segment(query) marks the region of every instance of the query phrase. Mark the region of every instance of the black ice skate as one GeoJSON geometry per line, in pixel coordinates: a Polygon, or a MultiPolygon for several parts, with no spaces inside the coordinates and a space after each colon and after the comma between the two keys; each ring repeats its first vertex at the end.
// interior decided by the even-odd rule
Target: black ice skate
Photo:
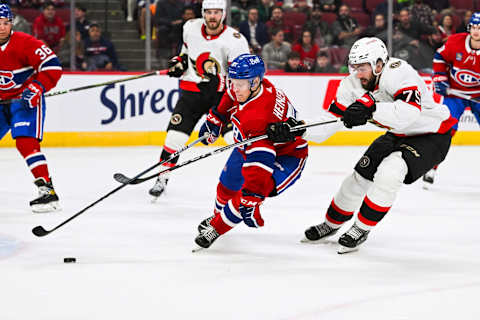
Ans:
{"type": "Polygon", "coordinates": [[[60,209],[59,202],[58,204],[59,199],[53,187],[51,179],[47,184],[44,178],[40,177],[35,180],[34,184],[38,187],[39,197],[35,199],[30,202],[30,207],[34,213],[44,213],[56,211],[60,209]]]}
{"type": "Polygon", "coordinates": [[[211,216],[201,221],[197,228],[199,232],[200,233],[207,228],[210,227],[210,223],[213,219],[216,216],[214,215],[211,216]]]}
{"type": "Polygon", "coordinates": [[[149,194],[154,197],[157,198],[161,196],[165,192],[168,181],[168,179],[161,176],[159,176],[156,181],[153,187],[149,190],[149,194]]]}
{"type": "Polygon", "coordinates": [[[300,241],[304,243],[317,242],[331,236],[335,234],[340,229],[335,229],[330,227],[326,222],[324,222],[318,225],[312,226],[305,231],[305,238],[300,241]]]}
{"type": "Polygon", "coordinates": [[[340,237],[338,241],[340,245],[338,252],[340,254],[346,253],[358,250],[358,248],[362,243],[366,241],[367,238],[370,231],[368,230],[364,230],[359,228],[355,223],[349,230],[340,237]]]}
{"type": "Polygon", "coordinates": [[[200,250],[209,248],[213,243],[220,235],[213,226],[210,225],[201,232],[200,233],[195,239],[195,243],[200,247],[192,250],[192,252],[196,252],[200,250]]]}
{"type": "Polygon", "coordinates": [[[436,172],[436,169],[432,168],[434,169],[429,170],[423,177],[423,181],[424,183],[423,187],[424,189],[428,189],[431,185],[433,185],[436,172]]]}

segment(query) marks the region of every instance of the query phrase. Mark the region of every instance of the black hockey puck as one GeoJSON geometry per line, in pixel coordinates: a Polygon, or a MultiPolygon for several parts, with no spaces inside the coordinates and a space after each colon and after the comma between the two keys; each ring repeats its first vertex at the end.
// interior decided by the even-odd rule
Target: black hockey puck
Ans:
{"type": "Polygon", "coordinates": [[[64,259],[64,263],[74,263],[76,262],[76,258],[72,257],[67,257],[65,258],[64,259]]]}

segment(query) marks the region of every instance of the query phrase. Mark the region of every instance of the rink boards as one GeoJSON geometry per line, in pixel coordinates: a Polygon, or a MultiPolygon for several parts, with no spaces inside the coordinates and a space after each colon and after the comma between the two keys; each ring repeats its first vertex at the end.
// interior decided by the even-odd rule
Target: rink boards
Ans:
{"type": "MultiPolygon", "coordinates": [[[[153,76],[144,78],[46,98],[47,110],[43,146],[117,146],[140,145],[162,145],[166,134],[165,130],[179,95],[178,80],[164,76],[153,76]]],[[[307,121],[314,118],[319,109],[328,107],[334,96],[339,83],[345,75],[275,74],[267,77],[276,85],[284,90],[294,105],[301,112],[301,118],[307,121]]],[[[57,86],[52,92],[105,82],[135,75],[135,73],[65,73],[57,86]]],[[[383,132],[372,124],[352,130],[344,129],[320,145],[366,145],[383,132]]],[[[480,129],[472,113],[468,109],[460,120],[459,131],[454,138],[454,145],[480,145],[480,129]]],[[[10,147],[14,144],[9,134],[0,141],[0,147],[10,147]]],[[[426,84],[431,86],[431,78],[425,77],[426,84]]],[[[217,144],[223,144],[222,140],[217,144]]]]}

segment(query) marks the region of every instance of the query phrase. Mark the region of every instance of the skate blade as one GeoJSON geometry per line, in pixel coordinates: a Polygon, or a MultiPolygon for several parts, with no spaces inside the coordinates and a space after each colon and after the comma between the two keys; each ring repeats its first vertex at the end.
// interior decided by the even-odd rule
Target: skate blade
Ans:
{"type": "Polygon", "coordinates": [[[358,246],[354,248],[351,248],[340,245],[340,246],[337,251],[338,254],[344,254],[358,251],[359,250],[358,246]]]}
{"type": "Polygon", "coordinates": [[[318,240],[309,240],[309,239],[305,237],[301,239],[300,242],[306,244],[313,244],[311,245],[318,244],[337,244],[337,242],[328,237],[327,238],[323,238],[318,240]]]}
{"type": "Polygon", "coordinates": [[[198,246],[192,249],[192,253],[195,253],[206,250],[208,248],[204,248],[202,247],[198,246]]]}
{"type": "Polygon", "coordinates": [[[32,205],[31,208],[32,212],[35,213],[47,213],[61,211],[61,208],[58,202],[57,201],[46,204],[40,204],[32,205]]]}

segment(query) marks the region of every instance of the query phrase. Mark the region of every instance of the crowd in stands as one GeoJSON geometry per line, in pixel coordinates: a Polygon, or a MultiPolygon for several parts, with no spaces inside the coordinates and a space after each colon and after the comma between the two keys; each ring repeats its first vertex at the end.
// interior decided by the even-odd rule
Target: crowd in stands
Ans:
{"type": "MultiPolygon", "coordinates": [[[[65,5],[64,1],[24,0],[11,0],[10,5],[14,15],[13,25],[15,30],[24,32],[30,34],[43,41],[56,53],[65,69],[70,67],[70,55],[71,49],[70,36],[70,32],[68,24],[70,13],[68,8],[64,17],[59,17],[57,11],[65,5]],[[31,8],[35,14],[32,24],[21,14],[26,12],[31,14],[31,8]]],[[[75,43],[75,59],[76,69],[85,71],[110,70],[123,70],[123,67],[119,64],[113,43],[107,39],[103,37],[100,25],[96,22],[91,22],[86,19],[86,9],[81,5],[77,5],[75,9],[76,28],[75,43]]]]}
{"type": "MultiPolygon", "coordinates": [[[[246,37],[253,53],[261,54],[265,61],[269,70],[280,70],[288,72],[347,72],[345,60],[350,47],[358,38],[366,36],[376,36],[387,42],[387,17],[388,1],[374,0],[232,0],[231,5],[231,25],[246,37]]],[[[394,0],[393,56],[407,60],[417,69],[427,72],[431,69],[433,54],[446,40],[450,34],[466,31],[465,25],[472,13],[468,8],[454,7],[454,0],[394,0]]],[[[153,17],[153,35],[159,48],[167,48],[165,55],[175,55],[180,49],[183,23],[194,17],[201,17],[201,0],[159,0],[150,7],[153,17]]],[[[128,19],[138,19],[141,36],[144,39],[145,22],[143,18],[145,12],[144,1],[137,1],[138,15],[128,13],[128,19]]],[[[135,0],[127,0],[131,6],[135,0]]]]}
{"type": "MultiPolygon", "coordinates": [[[[387,43],[387,0],[231,0],[231,20],[229,25],[237,29],[248,41],[252,52],[263,56],[269,70],[292,72],[340,73],[347,72],[346,57],[351,46],[359,37],[376,36],[387,43]]],[[[459,32],[466,32],[466,26],[474,8],[459,5],[462,0],[394,0],[394,23],[392,47],[393,56],[404,59],[420,71],[427,72],[431,70],[433,54],[447,39],[449,35],[459,32]]],[[[57,53],[65,67],[69,66],[70,51],[68,19],[58,17],[58,12],[65,4],[63,0],[52,1],[42,0],[9,0],[15,13],[14,30],[31,33],[46,43],[57,53]],[[23,19],[22,14],[26,10],[34,10],[39,14],[33,19],[23,19]]],[[[183,25],[189,20],[201,16],[202,0],[151,0],[150,10],[152,17],[152,39],[161,59],[167,60],[181,50],[183,25]]],[[[76,25],[75,46],[76,66],[78,70],[121,70],[113,43],[103,36],[100,24],[87,20],[87,10],[81,5],[77,5],[75,11],[76,25]]],[[[141,39],[145,39],[146,6],[144,0],[125,0],[126,21],[136,21],[141,39]]]]}

